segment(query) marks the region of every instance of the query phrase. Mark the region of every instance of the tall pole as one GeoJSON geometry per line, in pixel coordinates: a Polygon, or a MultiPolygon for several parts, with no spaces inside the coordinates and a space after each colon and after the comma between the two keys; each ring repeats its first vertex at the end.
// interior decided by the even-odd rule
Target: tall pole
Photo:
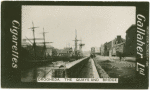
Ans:
{"type": "MultiPolygon", "coordinates": [[[[34,42],[33,45],[35,58],[34,58],[36,61],[36,49],[35,36],[35,30],[34,29],[39,27],[34,27],[34,23],[32,22],[33,27],[32,27],[28,29],[32,29],[33,33],[33,38],[34,42]]],[[[37,82],[37,66],[35,65],[33,72],[33,78],[34,82],[37,82]]]]}
{"type": "MultiPolygon", "coordinates": [[[[46,54],[45,50],[46,50],[45,40],[45,36],[44,27],[43,29],[43,33],[44,45],[44,58],[46,61],[46,54]]],[[[44,77],[46,77],[46,67],[45,65],[45,70],[44,77]]]]}
{"type": "Polygon", "coordinates": [[[46,60],[46,54],[45,49],[46,51],[45,39],[45,33],[47,32],[44,32],[44,27],[43,29],[43,33],[44,45],[44,57],[46,60]]]}
{"type": "Polygon", "coordinates": [[[44,47],[44,57],[46,60],[46,43],[54,43],[52,42],[45,42],[45,34],[49,32],[45,32],[43,27],[43,32],[42,35],[43,33],[43,37],[44,43],[43,41],[44,47]]]}
{"type": "Polygon", "coordinates": [[[36,49],[35,36],[35,30],[34,29],[39,27],[34,27],[34,23],[32,22],[33,27],[32,27],[28,29],[32,29],[33,33],[33,40],[34,40],[33,44],[34,54],[35,58],[34,58],[36,61],[36,49]]]}
{"type": "Polygon", "coordinates": [[[78,49],[77,45],[78,47],[77,42],[81,40],[77,40],[77,31],[75,29],[75,40],[72,41],[75,41],[75,47],[74,51],[75,53],[76,59],[78,58],[77,55],[78,57],[77,50],[78,49]]]}
{"type": "MultiPolygon", "coordinates": [[[[45,42],[45,33],[49,33],[47,32],[45,32],[43,27],[43,31],[42,35],[43,33],[44,45],[44,57],[46,61],[46,43],[54,43],[52,42],[45,42]]],[[[45,72],[44,77],[46,77],[46,72],[45,72]]],[[[46,71],[46,65],[45,67],[45,71],[46,71]]]]}
{"type": "Polygon", "coordinates": [[[33,27],[33,37],[34,41],[33,45],[35,58],[36,58],[36,47],[35,38],[34,25],[32,21],[33,27]]]}
{"type": "Polygon", "coordinates": [[[75,56],[77,56],[77,31],[75,29],[75,56]]]}

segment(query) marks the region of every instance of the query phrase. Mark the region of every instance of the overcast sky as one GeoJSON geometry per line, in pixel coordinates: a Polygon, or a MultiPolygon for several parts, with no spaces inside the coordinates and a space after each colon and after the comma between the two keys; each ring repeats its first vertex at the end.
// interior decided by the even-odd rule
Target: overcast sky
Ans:
{"type": "Polygon", "coordinates": [[[78,36],[77,34],[78,39],[82,39],[84,41],[82,41],[85,45],[83,48],[84,51],[90,50],[91,47],[100,47],[100,45],[112,40],[118,35],[121,35],[124,39],[126,34],[125,31],[133,24],[135,24],[135,19],[136,9],[135,7],[131,7],[109,6],[35,6],[31,5],[33,6],[22,6],[22,38],[25,38],[25,36],[29,38],[33,38],[33,34],[30,28],[29,30],[28,28],[32,27],[32,21],[34,22],[34,26],[40,27],[35,29],[35,37],[38,38],[42,38],[42,32],[44,27],[45,32],[50,32],[46,34],[46,41],[49,42],[55,42],[52,44],[50,44],[56,48],[61,49],[65,47],[66,47],[66,45],[70,43],[70,46],[74,47],[74,41],[71,41],[75,39],[75,28],[77,31],[78,36]]]}

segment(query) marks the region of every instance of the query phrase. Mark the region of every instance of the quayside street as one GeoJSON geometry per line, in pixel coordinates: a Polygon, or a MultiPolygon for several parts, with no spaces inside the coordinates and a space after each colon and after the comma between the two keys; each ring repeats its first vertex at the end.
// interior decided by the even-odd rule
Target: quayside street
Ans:
{"type": "Polygon", "coordinates": [[[96,55],[96,57],[94,59],[95,62],[97,67],[97,70],[100,76],[102,76],[104,72],[103,73],[101,69],[103,69],[107,75],[111,78],[119,78],[119,83],[132,83],[136,82],[136,78],[135,80],[136,76],[135,59],[134,57],[125,57],[125,60],[123,59],[120,61],[119,57],[114,57],[104,56],[96,55]]]}

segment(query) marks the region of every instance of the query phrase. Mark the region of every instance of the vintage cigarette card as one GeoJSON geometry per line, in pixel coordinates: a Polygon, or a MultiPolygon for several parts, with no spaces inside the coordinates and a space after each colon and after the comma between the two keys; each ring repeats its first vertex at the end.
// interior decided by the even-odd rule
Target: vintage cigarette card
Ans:
{"type": "Polygon", "coordinates": [[[148,89],[149,75],[149,2],[102,2],[94,1],[96,2],[66,1],[3,1],[1,4],[1,13],[2,17],[1,20],[2,32],[1,36],[2,40],[1,47],[2,52],[1,67],[1,83],[2,88],[41,88],[51,88],[86,89],[90,88],[95,89],[148,89]]]}

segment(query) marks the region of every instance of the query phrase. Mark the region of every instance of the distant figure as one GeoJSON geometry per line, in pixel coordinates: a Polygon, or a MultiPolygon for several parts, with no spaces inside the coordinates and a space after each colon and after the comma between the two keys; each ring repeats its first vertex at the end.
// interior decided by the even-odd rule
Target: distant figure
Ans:
{"type": "Polygon", "coordinates": [[[121,62],[122,56],[120,55],[119,57],[121,62]]]}
{"type": "Polygon", "coordinates": [[[120,62],[122,58],[122,54],[120,52],[119,54],[120,62]]]}
{"type": "Polygon", "coordinates": [[[94,57],[92,53],[90,56],[92,59],[94,57]]]}
{"type": "Polygon", "coordinates": [[[125,56],[126,55],[122,54],[122,57],[125,62],[125,56]]]}
{"type": "Polygon", "coordinates": [[[120,62],[122,59],[125,61],[125,55],[123,53],[119,53],[120,62]]]}

